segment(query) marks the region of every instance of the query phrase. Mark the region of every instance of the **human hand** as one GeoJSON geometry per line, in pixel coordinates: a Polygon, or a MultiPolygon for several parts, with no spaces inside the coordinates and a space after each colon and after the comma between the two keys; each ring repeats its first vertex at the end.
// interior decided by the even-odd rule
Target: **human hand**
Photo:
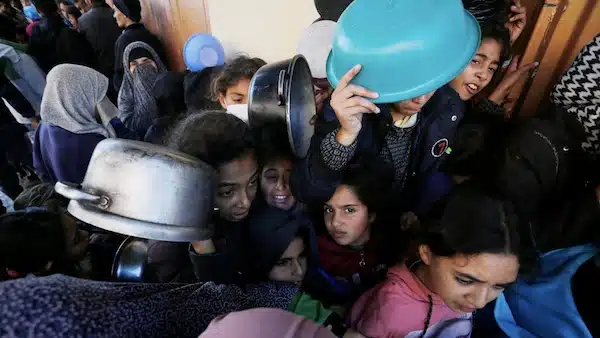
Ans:
{"type": "Polygon", "coordinates": [[[522,77],[529,75],[531,70],[535,69],[539,64],[538,62],[535,62],[520,66],[520,56],[515,56],[511,62],[502,80],[490,95],[488,99],[495,103],[499,105],[503,105],[505,103],[512,88],[522,77]]]}
{"type": "Polygon", "coordinates": [[[362,115],[365,113],[379,113],[380,109],[373,103],[366,98],[377,98],[378,94],[367,89],[350,83],[353,78],[361,71],[361,65],[356,65],[342,77],[331,96],[331,106],[335,112],[341,126],[336,136],[336,141],[343,145],[348,146],[352,144],[356,139],[362,127],[362,115]]]}
{"type": "Polygon", "coordinates": [[[210,254],[216,252],[216,249],[214,243],[211,238],[210,239],[201,241],[193,242],[192,241],[191,245],[196,254],[202,255],[205,254],[210,254]]]}
{"type": "Polygon", "coordinates": [[[513,0],[513,4],[510,8],[509,18],[505,25],[505,27],[509,30],[510,34],[510,41],[512,45],[519,37],[526,27],[527,17],[526,7],[522,5],[520,0],[513,0]]]}

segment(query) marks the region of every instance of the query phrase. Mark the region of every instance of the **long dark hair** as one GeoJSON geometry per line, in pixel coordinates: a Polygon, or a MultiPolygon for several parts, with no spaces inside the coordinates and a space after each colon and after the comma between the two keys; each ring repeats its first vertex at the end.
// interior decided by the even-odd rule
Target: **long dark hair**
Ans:
{"type": "Polygon", "coordinates": [[[198,158],[216,169],[220,166],[247,154],[255,152],[255,143],[254,138],[247,124],[235,116],[219,111],[206,111],[208,112],[195,113],[188,116],[177,124],[171,132],[168,142],[168,147],[198,158]]]}
{"type": "Polygon", "coordinates": [[[529,271],[532,267],[534,257],[523,239],[527,225],[520,220],[511,202],[504,200],[495,193],[482,187],[466,183],[450,193],[447,197],[438,203],[434,207],[428,214],[421,218],[413,232],[415,244],[428,246],[433,254],[444,257],[450,257],[460,254],[469,256],[483,253],[498,254],[512,254],[518,257],[522,271],[529,271]]]}

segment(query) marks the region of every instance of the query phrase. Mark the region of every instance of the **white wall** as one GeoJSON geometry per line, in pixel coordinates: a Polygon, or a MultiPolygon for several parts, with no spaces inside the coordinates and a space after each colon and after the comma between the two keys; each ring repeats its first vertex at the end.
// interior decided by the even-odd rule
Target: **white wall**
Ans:
{"type": "Polygon", "coordinates": [[[253,57],[260,57],[269,62],[277,61],[289,58],[295,54],[296,44],[303,30],[319,17],[312,0],[207,0],[211,33],[219,39],[224,46],[228,58],[238,52],[244,52],[253,57]]]}

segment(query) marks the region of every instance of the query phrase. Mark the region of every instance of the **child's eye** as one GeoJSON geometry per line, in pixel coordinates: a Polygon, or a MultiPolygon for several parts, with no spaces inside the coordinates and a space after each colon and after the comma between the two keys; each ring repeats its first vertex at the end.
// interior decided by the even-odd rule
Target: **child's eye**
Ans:
{"type": "Polygon", "coordinates": [[[220,191],[219,194],[220,197],[228,197],[232,196],[234,191],[233,190],[233,189],[229,190],[220,191]]]}
{"type": "Polygon", "coordinates": [[[463,279],[458,277],[456,277],[456,280],[459,284],[464,285],[470,285],[474,283],[470,280],[463,279]]]}
{"type": "Polygon", "coordinates": [[[474,59],[470,61],[472,62],[471,63],[475,64],[479,64],[479,61],[474,59]]]}
{"type": "Polygon", "coordinates": [[[495,68],[489,68],[489,70],[491,73],[495,73],[497,69],[495,68]]]}
{"type": "Polygon", "coordinates": [[[355,209],[351,207],[348,207],[344,209],[346,213],[354,213],[356,210],[355,209]]]}
{"type": "Polygon", "coordinates": [[[332,213],[333,211],[333,209],[329,207],[325,206],[324,208],[324,212],[327,213],[332,213]]]}
{"type": "Polygon", "coordinates": [[[280,260],[275,263],[276,266],[284,266],[290,263],[290,260],[288,259],[282,259],[284,260],[280,260]]]}

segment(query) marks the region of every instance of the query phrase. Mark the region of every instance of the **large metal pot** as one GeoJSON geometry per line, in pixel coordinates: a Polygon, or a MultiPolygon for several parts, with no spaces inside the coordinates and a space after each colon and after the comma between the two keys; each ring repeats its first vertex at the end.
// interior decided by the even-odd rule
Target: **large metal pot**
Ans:
{"type": "Polygon", "coordinates": [[[118,233],[141,238],[168,241],[185,242],[206,239],[208,223],[212,214],[216,178],[216,174],[210,166],[191,156],[162,147],[142,142],[112,139],[106,139],[97,145],[90,161],[83,183],[80,187],[64,182],[58,182],[55,187],[56,192],[72,200],[67,209],[74,217],[100,228],[118,233]]]}
{"type": "Polygon", "coordinates": [[[297,55],[291,59],[262,66],[253,77],[250,84],[248,105],[250,126],[255,127],[268,123],[280,121],[285,123],[291,147],[297,157],[302,158],[307,154],[314,131],[312,120],[316,113],[316,107],[311,72],[308,64],[302,55],[297,55]]]}

